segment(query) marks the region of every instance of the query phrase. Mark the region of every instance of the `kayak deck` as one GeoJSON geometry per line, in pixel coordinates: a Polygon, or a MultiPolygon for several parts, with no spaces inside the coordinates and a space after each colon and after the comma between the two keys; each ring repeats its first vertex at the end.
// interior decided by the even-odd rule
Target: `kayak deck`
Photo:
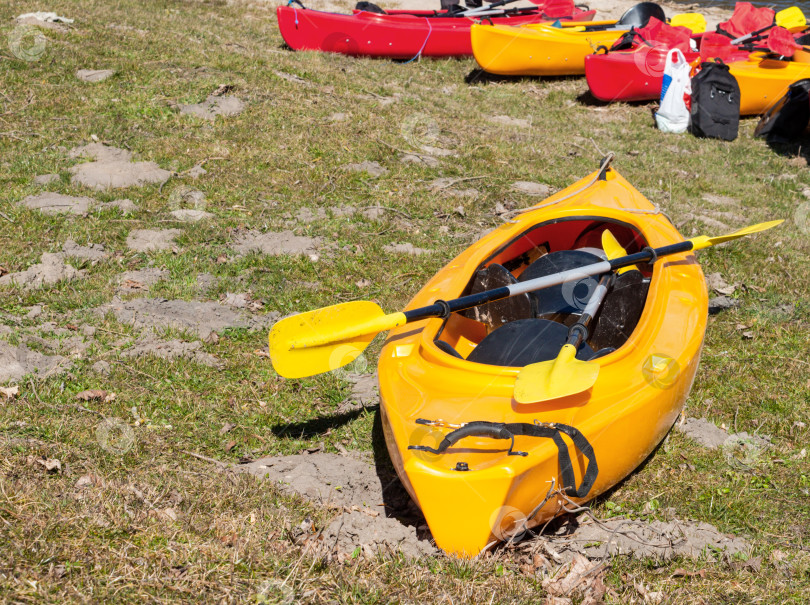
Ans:
{"type": "MultiPolygon", "coordinates": [[[[707,295],[703,274],[691,253],[666,258],[642,271],[650,287],[638,322],[615,335],[615,350],[595,360],[600,366],[599,380],[590,390],[559,399],[521,405],[512,398],[518,368],[471,362],[467,358],[488,336],[487,324],[461,314],[414,323],[392,331],[380,355],[379,367],[382,419],[388,450],[402,482],[423,512],[438,546],[459,556],[474,556],[492,542],[508,538],[512,532],[542,523],[558,514],[567,501],[553,490],[586,486],[588,491],[571,499],[582,503],[607,490],[636,468],[664,437],[682,409],[696,371],[706,323],[707,295]],[[411,449],[413,445],[436,448],[446,436],[463,424],[480,421],[507,423],[546,427],[548,439],[519,433],[511,440],[495,439],[473,431],[441,454],[411,449]],[[564,445],[551,435],[559,423],[575,429],[592,448],[598,471],[595,477],[586,477],[591,458],[567,433],[556,433],[564,445]],[[564,470],[566,455],[571,459],[568,487],[564,470]],[[440,338],[458,354],[435,342],[440,338]]],[[[540,247],[542,253],[593,247],[606,227],[630,251],[682,241],[676,229],[621,177],[609,170],[605,179],[586,187],[584,179],[551,200],[585,187],[583,192],[558,205],[528,213],[500,227],[467,250],[438,273],[409,304],[411,309],[441,298],[453,298],[468,293],[477,272],[494,264],[509,265],[516,274],[527,270],[540,247]]]]}

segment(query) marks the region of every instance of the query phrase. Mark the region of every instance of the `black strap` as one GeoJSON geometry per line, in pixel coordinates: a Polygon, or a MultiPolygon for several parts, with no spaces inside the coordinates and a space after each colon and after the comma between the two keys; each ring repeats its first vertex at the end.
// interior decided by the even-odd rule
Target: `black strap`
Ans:
{"type": "MultiPolygon", "coordinates": [[[[525,456],[527,452],[513,452],[514,437],[518,435],[552,439],[557,447],[563,488],[566,495],[578,498],[585,498],[593,486],[598,474],[598,466],[593,448],[581,432],[573,426],[556,423],[496,423],[485,421],[474,421],[447,434],[436,449],[427,446],[411,445],[408,449],[430,452],[436,454],[441,454],[460,440],[470,436],[480,436],[496,439],[511,439],[512,443],[507,454],[525,456]],[[567,435],[572,441],[577,450],[589,461],[580,485],[576,486],[575,477],[568,447],[561,434],[567,435]]],[[[418,424],[431,424],[431,422],[419,419],[418,424]]]]}

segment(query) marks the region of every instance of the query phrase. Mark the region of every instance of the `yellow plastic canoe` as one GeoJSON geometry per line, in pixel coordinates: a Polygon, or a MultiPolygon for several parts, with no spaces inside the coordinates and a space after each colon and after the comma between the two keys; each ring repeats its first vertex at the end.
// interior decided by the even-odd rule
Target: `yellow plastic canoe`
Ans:
{"type": "Polygon", "coordinates": [[[792,83],[805,78],[810,78],[810,53],[803,51],[798,51],[792,60],[778,60],[770,57],[765,53],[752,53],[747,61],[740,61],[729,63],[730,72],[736,79],[740,87],[740,115],[756,115],[764,113],[768,108],[785,94],[792,83]]]}
{"type": "MultiPolygon", "coordinates": [[[[467,359],[487,335],[487,326],[467,313],[415,322],[391,331],[379,359],[382,423],[389,452],[400,479],[423,513],[438,547],[463,558],[474,556],[491,543],[506,539],[555,517],[569,504],[556,490],[569,488],[587,492],[568,498],[582,504],[609,489],[639,466],[667,434],[683,408],[697,370],[707,319],[708,299],[704,276],[692,252],[659,259],[653,266],[639,266],[648,288],[639,317],[614,339],[615,350],[595,360],[600,366],[595,386],[579,394],[528,404],[519,403],[512,397],[519,368],[472,362],[467,359]],[[523,427],[513,441],[473,423],[482,421],[523,427]],[[441,454],[410,448],[427,446],[433,449],[462,426],[465,435],[441,454]],[[572,469],[566,478],[563,467],[572,469]]],[[[682,241],[682,236],[653,205],[611,168],[601,179],[592,174],[485,236],[440,270],[410,302],[408,309],[468,294],[477,271],[500,264],[519,277],[543,252],[600,247],[602,231],[608,229],[630,253],[682,241]]],[[[611,305],[610,293],[601,313],[611,305]]]]}
{"type": "MultiPolygon", "coordinates": [[[[557,27],[547,23],[518,26],[476,24],[471,27],[471,40],[473,53],[481,68],[488,72],[504,75],[528,75],[545,76],[580,75],[585,73],[584,62],[586,56],[595,52],[600,46],[609,47],[631,28],[629,24],[636,15],[631,15],[633,8],[619,20],[592,22],[586,24],[570,22],[557,27]],[[631,21],[624,21],[625,17],[631,17],[631,21]]],[[[703,33],[706,27],[705,17],[698,13],[681,13],[672,17],[670,24],[686,26],[694,33],[703,33]]]]}
{"type": "Polygon", "coordinates": [[[619,30],[581,31],[582,27],[558,28],[543,24],[521,27],[498,25],[474,24],[471,28],[471,39],[474,58],[484,71],[502,75],[521,75],[552,76],[584,74],[585,56],[594,53],[599,46],[609,47],[625,33],[619,30]]]}

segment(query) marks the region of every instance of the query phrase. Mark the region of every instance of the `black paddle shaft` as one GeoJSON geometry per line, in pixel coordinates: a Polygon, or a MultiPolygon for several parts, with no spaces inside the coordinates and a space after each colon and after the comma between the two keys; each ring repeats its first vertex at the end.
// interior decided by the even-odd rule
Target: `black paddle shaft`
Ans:
{"type": "MultiPolygon", "coordinates": [[[[503,299],[522,292],[515,289],[525,284],[519,283],[461,297],[449,301],[439,300],[427,306],[405,311],[406,323],[434,317],[446,317],[453,313],[474,307],[485,303],[503,299]]],[[[605,267],[594,273],[613,271],[628,266],[641,263],[654,264],[659,257],[692,251],[694,243],[690,240],[654,249],[650,247],[645,248],[639,252],[600,263],[595,263],[592,267],[600,265],[605,267]]],[[[571,270],[562,273],[571,273],[571,279],[580,279],[588,274],[571,270]]],[[[581,271],[587,270],[589,266],[584,266],[581,271]]]]}

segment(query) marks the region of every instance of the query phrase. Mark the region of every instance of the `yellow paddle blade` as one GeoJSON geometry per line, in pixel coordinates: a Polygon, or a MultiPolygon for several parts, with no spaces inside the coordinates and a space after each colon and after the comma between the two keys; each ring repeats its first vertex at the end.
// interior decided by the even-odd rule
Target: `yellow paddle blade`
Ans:
{"type": "Polygon", "coordinates": [[[690,239],[693,245],[692,250],[699,250],[752,234],[770,229],[784,222],[783,220],[775,220],[750,226],[730,234],[715,237],[701,236],[690,239]]]}
{"type": "Polygon", "coordinates": [[[406,320],[403,313],[386,314],[377,304],[370,301],[353,301],[288,317],[276,323],[269,334],[269,349],[272,365],[278,374],[287,378],[300,378],[334,370],[354,361],[379,332],[404,324],[406,320]]]}
{"type": "Polygon", "coordinates": [[[596,382],[600,368],[599,363],[582,361],[575,359],[576,349],[572,344],[565,344],[556,359],[528,365],[521,370],[516,379],[513,396],[518,403],[535,403],[567,396],[582,392],[592,387],[596,382]]]}
{"type": "Polygon", "coordinates": [[[807,25],[805,16],[799,7],[795,6],[776,12],[775,21],[778,26],[783,27],[794,32],[803,30],[807,25]]]}
{"type": "MultiPolygon", "coordinates": [[[[622,257],[627,255],[626,251],[608,229],[602,232],[602,247],[609,260],[622,257]]],[[[621,274],[638,269],[637,265],[631,265],[617,270],[617,274],[621,274]]]]}
{"type": "Polygon", "coordinates": [[[675,26],[682,26],[686,27],[694,34],[703,33],[706,31],[707,23],[704,15],[697,13],[681,13],[683,14],[674,15],[670,20],[670,25],[675,26]]]}

